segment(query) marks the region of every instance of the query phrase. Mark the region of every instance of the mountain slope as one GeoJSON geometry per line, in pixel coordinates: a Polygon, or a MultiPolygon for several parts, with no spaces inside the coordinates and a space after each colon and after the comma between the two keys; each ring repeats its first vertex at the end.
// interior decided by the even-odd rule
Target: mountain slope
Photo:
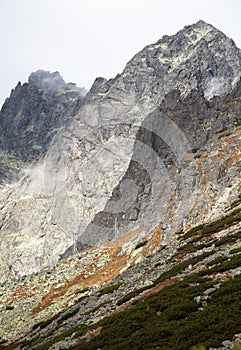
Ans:
{"type": "MultiPolygon", "coordinates": [[[[22,335],[16,337],[14,343],[2,344],[1,349],[59,349],[63,348],[90,349],[143,349],[159,347],[163,349],[188,349],[193,345],[200,343],[212,348],[221,345],[222,340],[229,340],[222,349],[229,349],[233,335],[241,331],[239,310],[241,261],[240,250],[241,235],[240,228],[240,199],[230,205],[226,214],[216,221],[195,227],[185,233],[178,232],[176,238],[171,240],[168,245],[150,255],[142,261],[130,267],[123,273],[116,276],[110,284],[103,286],[102,274],[118,259],[118,269],[124,266],[122,257],[113,255],[113,247],[107,247],[103,250],[93,249],[61,263],[58,267],[31,278],[26,278],[14,284],[10,282],[0,290],[4,295],[5,310],[2,309],[2,334],[16,334],[21,330],[22,335]],[[95,264],[95,270],[87,272],[88,260],[95,264]],[[85,277],[80,274],[81,270],[85,272],[85,277]],[[10,332],[11,322],[13,326],[10,332]]],[[[133,249],[132,257],[150,253],[150,247],[154,242],[151,236],[133,249]]],[[[131,263],[131,254],[128,258],[131,263]]]]}
{"type": "MultiPolygon", "coordinates": [[[[165,237],[181,226],[207,219],[211,213],[199,214],[198,203],[211,201],[198,186],[198,173],[193,158],[192,149],[203,149],[207,141],[213,137],[215,133],[225,127],[232,128],[238,116],[225,110],[226,106],[217,97],[210,103],[204,97],[215,95],[224,95],[232,91],[240,76],[241,57],[239,49],[222,33],[210,25],[201,21],[196,24],[185,28],[172,37],[163,37],[158,43],[148,46],[128,63],[122,74],[100,86],[95,93],[89,95],[84,104],[80,106],[76,114],[55,136],[47,153],[24,177],[2,196],[3,209],[1,213],[1,227],[2,237],[0,250],[4,252],[1,261],[1,280],[38,271],[83,248],[111,240],[116,234],[121,235],[137,229],[137,240],[162,223],[166,228],[165,237]],[[218,90],[211,94],[208,87],[214,80],[219,81],[218,90]],[[21,237],[17,246],[13,243],[20,233],[21,237]],[[229,55],[220,50],[221,45],[229,55]],[[196,205],[193,215],[189,214],[196,205]]],[[[66,114],[59,118],[66,121],[66,114]]],[[[234,182],[234,194],[238,185],[234,182]]],[[[215,172],[214,177],[220,176],[215,172]]]]}
{"type": "MultiPolygon", "coordinates": [[[[241,81],[241,53],[231,39],[210,25],[200,21],[170,37],[165,36],[155,44],[147,46],[128,63],[122,74],[109,81],[99,78],[85,98],[79,96],[79,91],[70,94],[68,85],[64,84],[63,91],[56,87],[53,96],[48,95],[47,105],[51,107],[48,128],[42,136],[42,122],[35,119],[35,107],[30,114],[36,128],[30,143],[42,142],[44,147],[21,179],[10,186],[3,186],[1,193],[0,220],[1,224],[0,257],[1,290],[2,298],[1,312],[2,338],[7,339],[2,348],[55,349],[75,347],[86,349],[148,348],[186,348],[203,342],[207,347],[220,345],[222,340],[229,339],[240,331],[238,315],[228,331],[223,331],[219,322],[212,342],[209,334],[196,328],[183,339],[181,329],[188,328],[196,315],[201,325],[204,321],[200,307],[206,310],[203,314],[209,321],[213,316],[213,308],[224,307],[217,320],[227,312],[220,295],[209,303],[203,296],[218,292],[216,286],[219,282],[221,292],[230,286],[235,290],[239,282],[240,264],[239,257],[240,231],[240,199],[241,81]],[[211,280],[202,278],[212,260],[219,266],[213,273],[211,280]],[[163,327],[160,337],[151,332],[151,338],[146,337],[153,323],[163,327]],[[146,298],[128,311],[118,312],[131,306],[133,298],[146,298]],[[124,332],[119,335],[115,344],[112,336],[116,331],[116,326],[124,332]],[[179,303],[175,293],[181,293],[179,303]],[[233,282],[226,284],[226,280],[234,278],[233,282]],[[161,302],[163,298],[172,308],[161,302]],[[110,319],[100,320],[115,313],[110,319]],[[126,327],[132,326],[130,334],[126,327]]],[[[6,151],[11,152],[20,147],[17,156],[30,163],[33,152],[27,148],[25,126],[22,139],[11,150],[11,141],[6,151]]],[[[41,84],[41,94],[48,94],[49,85],[41,84]]],[[[40,99],[40,105],[36,105],[37,110],[45,107],[45,99],[40,99]]],[[[235,295],[231,310],[235,309],[239,294],[235,295]]],[[[16,123],[19,105],[11,116],[16,123]]],[[[14,105],[14,93],[5,106],[14,105]]],[[[227,314],[225,326],[232,321],[232,315],[227,314]]],[[[32,106],[32,94],[26,105],[32,106]]],[[[6,135],[4,119],[2,135],[6,135]]],[[[31,88],[31,80],[24,89],[31,88]]],[[[19,94],[25,93],[19,85],[19,94]]]]}

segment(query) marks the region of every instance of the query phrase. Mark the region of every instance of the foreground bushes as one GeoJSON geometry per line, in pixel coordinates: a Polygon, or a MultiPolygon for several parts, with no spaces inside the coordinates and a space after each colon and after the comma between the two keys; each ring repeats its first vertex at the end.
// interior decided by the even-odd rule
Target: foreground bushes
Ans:
{"type": "Polygon", "coordinates": [[[225,283],[217,290],[211,294],[211,298],[207,306],[201,310],[199,305],[194,301],[194,297],[203,293],[208,288],[212,285],[209,279],[202,278],[196,275],[185,278],[183,281],[167,287],[162,290],[157,294],[139,301],[130,309],[124,311],[98,322],[103,328],[100,335],[88,342],[72,349],[81,349],[92,350],[100,348],[103,350],[120,350],[127,349],[146,350],[151,349],[186,350],[198,344],[203,344],[195,349],[202,349],[210,347],[218,347],[224,339],[231,339],[234,334],[241,331],[241,291],[240,289],[241,277],[239,276],[225,283]]]}

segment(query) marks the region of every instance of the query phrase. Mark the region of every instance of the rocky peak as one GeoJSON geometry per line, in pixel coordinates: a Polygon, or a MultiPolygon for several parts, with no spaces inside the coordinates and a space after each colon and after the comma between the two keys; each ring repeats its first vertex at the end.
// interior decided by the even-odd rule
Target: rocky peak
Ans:
{"type": "MultiPolygon", "coordinates": [[[[48,81],[49,75],[42,72],[34,74],[28,84],[19,85],[13,95],[16,99],[9,100],[4,113],[4,145],[26,159],[33,159],[36,154],[45,155],[26,176],[3,196],[4,210],[0,215],[5,239],[0,242],[0,251],[8,252],[8,256],[3,255],[0,267],[2,280],[38,271],[51,264],[88,246],[101,244],[114,238],[116,234],[124,235],[131,232],[137,232],[134,241],[138,241],[156,227],[160,227],[161,237],[166,240],[177,229],[204,221],[223,207],[225,201],[210,213],[208,208],[211,200],[214,207],[232,178],[232,191],[236,196],[238,187],[237,169],[219,173],[219,165],[214,169],[208,164],[200,165],[194,156],[193,149],[200,158],[210,141],[216,140],[218,132],[225,128],[232,132],[238,119],[238,111],[234,113],[229,105],[233,103],[233,97],[227,93],[236,89],[241,70],[240,52],[231,40],[213,27],[199,21],[196,25],[186,27],[174,36],[164,37],[155,44],[147,46],[128,63],[122,74],[107,82],[98,78],[87,99],[79,103],[68,96],[69,90],[58,89],[51,95],[41,88],[35,88],[35,81],[48,81]],[[23,234],[16,251],[14,243],[19,231],[23,234]],[[13,122],[11,130],[6,129],[10,118],[13,122]],[[205,172],[210,173],[209,179],[203,178],[205,172]],[[56,130],[60,130],[57,137],[53,140],[56,130]],[[214,94],[219,96],[207,102],[214,94]],[[228,96],[226,101],[221,95],[228,96]],[[19,203],[15,207],[16,197],[19,203]]],[[[51,77],[62,84],[62,80],[54,73],[51,77]]],[[[230,199],[227,193],[226,203],[230,199]]]]}
{"type": "Polygon", "coordinates": [[[59,72],[52,72],[42,70],[38,70],[38,71],[31,73],[27,82],[31,85],[46,89],[52,89],[56,90],[57,89],[66,87],[66,83],[62,77],[59,72]]]}
{"type": "MultiPolygon", "coordinates": [[[[201,88],[204,92],[207,99],[211,99],[214,96],[220,96],[230,92],[240,78],[241,56],[240,51],[235,45],[233,41],[227,37],[220,31],[203,21],[200,21],[195,24],[185,27],[175,35],[171,36],[164,35],[157,43],[148,46],[139,53],[128,63],[124,72],[126,82],[137,81],[141,81],[141,76],[145,76],[145,80],[152,80],[152,89],[155,94],[159,95],[164,95],[174,89],[178,89],[184,97],[192,90],[201,88]],[[154,75],[157,79],[153,81],[154,75]]],[[[139,91],[148,89],[145,85],[140,82],[137,87],[139,91]]]]}
{"type": "Polygon", "coordinates": [[[75,96],[75,97],[82,96],[82,97],[86,95],[87,91],[85,88],[76,86],[76,84],[71,82],[72,83],[66,83],[62,76],[61,76],[59,72],[51,72],[42,70],[38,70],[38,71],[31,73],[29,77],[28,82],[29,86],[34,88],[41,89],[49,93],[51,92],[55,92],[59,91],[60,92],[66,91],[77,92],[74,94],[71,94],[75,96]]]}
{"type": "Polygon", "coordinates": [[[85,93],[83,88],[78,88],[74,83],[66,83],[58,72],[51,73],[47,71],[40,70],[31,74],[27,82],[23,85],[19,82],[14,90],[12,90],[10,97],[5,102],[0,113],[0,149],[6,152],[13,154],[24,161],[31,161],[41,155],[45,154],[53,137],[60,128],[72,117],[76,105],[80,106],[83,101],[85,93]],[[11,129],[8,127],[11,123],[11,129]]]}
{"type": "Polygon", "coordinates": [[[97,77],[92,85],[90,90],[88,94],[89,95],[91,95],[97,92],[98,89],[107,82],[107,79],[103,77],[97,77]]]}

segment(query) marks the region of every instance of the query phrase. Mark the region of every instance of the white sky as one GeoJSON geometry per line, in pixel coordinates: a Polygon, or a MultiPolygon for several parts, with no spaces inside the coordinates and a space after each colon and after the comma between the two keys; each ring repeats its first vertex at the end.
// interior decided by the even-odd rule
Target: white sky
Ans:
{"type": "Polygon", "coordinates": [[[0,0],[0,75],[1,79],[0,92],[0,106],[16,85],[18,81],[25,82],[31,72],[41,69],[53,71],[59,71],[67,82],[73,82],[80,86],[90,87],[96,76],[113,77],[124,69],[126,63],[139,51],[145,46],[155,42],[165,34],[172,35],[180,29],[201,19],[212,24],[234,40],[237,46],[241,47],[241,0],[99,0],[0,0]]]}

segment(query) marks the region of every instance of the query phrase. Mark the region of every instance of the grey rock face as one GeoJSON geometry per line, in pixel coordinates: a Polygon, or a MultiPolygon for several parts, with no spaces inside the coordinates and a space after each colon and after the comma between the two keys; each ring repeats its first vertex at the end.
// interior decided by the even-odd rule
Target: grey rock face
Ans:
{"type": "MultiPolygon", "coordinates": [[[[10,188],[1,192],[2,207],[0,213],[1,226],[0,267],[1,280],[38,271],[45,266],[57,263],[59,259],[75,253],[84,247],[103,243],[131,231],[138,231],[138,239],[144,236],[157,225],[163,226],[162,236],[165,241],[178,228],[207,219],[212,214],[199,211],[199,203],[209,204],[211,199],[206,192],[213,182],[216,187],[212,200],[222,197],[230,178],[234,179],[240,168],[233,169],[231,175],[226,173],[220,174],[215,169],[205,186],[202,181],[202,174],[194,156],[194,149],[200,155],[208,147],[218,131],[225,127],[232,129],[239,113],[230,110],[227,105],[238,92],[241,67],[240,50],[222,33],[204,22],[199,22],[170,37],[165,36],[155,44],[148,46],[134,57],[127,65],[122,74],[111,80],[99,82],[84,101],[69,96],[69,89],[57,75],[53,77],[53,99],[48,102],[51,109],[49,132],[57,123],[58,129],[50,139],[45,129],[45,137],[38,137],[42,131],[42,122],[36,123],[38,131],[34,140],[41,140],[47,155],[25,172],[25,176],[10,188]]],[[[34,81],[41,85],[41,96],[50,95],[48,81],[41,74],[34,81]]],[[[19,86],[4,108],[12,105],[12,98],[23,88],[19,86]]],[[[26,148],[25,158],[32,157],[31,149],[26,148]]],[[[238,177],[233,183],[234,194],[237,186],[238,177]]],[[[25,89],[32,88],[32,77],[25,89]]],[[[9,142],[15,137],[10,134],[7,138],[9,142]]],[[[23,133],[24,145],[27,136],[23,133]]],[[[226,205],[222,202],[220,208],[226,205]]]]}
{"type": "Polygon", "coordinates": [[[212,26],[201,21],[191,26],[186,27],[173,36],[165,36],[155,44],[148,46],[134,57],[127,66],[124,72],[124,82],[136,89],[139,94],[146,92],[148,97],[149,89],[157,98],[172,90],[179,90],[184,97],[192,90],[200,88],[204,91],[206,99],[210,99],[214,96],[220,96],[230,92],[240,77],[240,50],[235,46],[234,42],[212,26]],[[145,74],[145,80],[140,79],[143,73],[145,74]]]}
{"type": "Polygon", "coordinates": [[[98,89],[107,82],[107,79],[106,79],[102,77],[97,77],[99,78],[96,78],[89,92],[88,93],[87,97],[92,95],[96,93],[97,93],[98,89]]]}
{"type": "MultiPolygon", "coordinates": [[[[38,71],[30,75],[28,83],[23,84],[19,83],[13,91],[12,89],[11,96],[5,102],[0,113],[0,149],[10,161],[14,156],[16,164],[20,162],[30,162],[42,155],[46,153],[52,139],[56,132],[72,118],[74,113],[76,104],[80,105],[84,98],[84,93],[83,89],[77,87],[72,83],[67,84],[63,79],[58,72],[52,73],[44,71],[38,71]]],[[[8,173],[7,168],[8,164],[1,160],[1,168],[3,173],[2,180],[8,181],[12,180],[8,173]]],[[[19,167],[16,166],[16,172],[19,167]]]]}

